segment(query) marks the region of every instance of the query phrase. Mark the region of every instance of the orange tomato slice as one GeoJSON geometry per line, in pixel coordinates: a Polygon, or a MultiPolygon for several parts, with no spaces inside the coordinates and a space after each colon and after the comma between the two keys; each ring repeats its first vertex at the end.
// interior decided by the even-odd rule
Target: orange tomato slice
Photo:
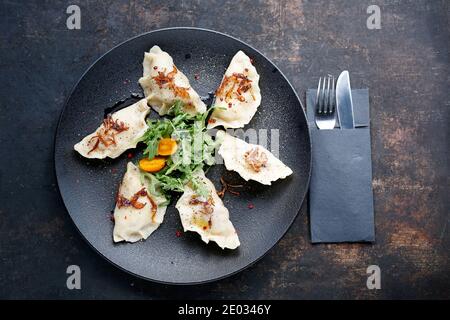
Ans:
{"type": "Polygon", "coordinates": [[[164,138],[160,140],[158,146],[158,155],[165,156],[169,156],[173,154],[177,151],[177,145],[176,141],[170,138],[164,138]]]}
{"type": "Polygon", "coordinates": [[[162,157],[156,157],[152,159],[151,160],[147,158],[142,159],[139,161],[139,165],[140,169],[147,172],[154,173],[159,171],[164,168],[166,163],[166,159],[162,157]]]}

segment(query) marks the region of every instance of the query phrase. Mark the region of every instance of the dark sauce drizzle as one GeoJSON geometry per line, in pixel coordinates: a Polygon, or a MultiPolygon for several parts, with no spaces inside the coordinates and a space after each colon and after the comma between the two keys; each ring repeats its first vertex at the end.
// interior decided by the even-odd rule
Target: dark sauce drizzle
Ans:
{"type": "Polygon", "coordinates": [[[117,101],[113,106],[105,108],[104,111],[104,118],[108,118],[106,117],[111,114],[129,106],[137,102],[143,98],[142,94],[135,93],[131,93],[130,97],[117,101]]]}

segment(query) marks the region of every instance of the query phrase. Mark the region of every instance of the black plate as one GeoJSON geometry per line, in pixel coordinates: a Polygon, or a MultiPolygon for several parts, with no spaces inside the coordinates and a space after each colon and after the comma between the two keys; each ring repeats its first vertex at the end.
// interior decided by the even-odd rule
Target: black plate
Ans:
{"type": "MultiPolygon", "coordinates": [[[[311,143],[306,118],[299,99],[289,82],[273,63],[252,47],[232,37],[213,31],[191,28],[170,28],[147,33],[131,39],[110,50],[92,65],[76,85],[63,110],[56,135],[55,148],[55,164],[58,183],[63,200],[70,215],[78,229],[95,250],[113,264],[133,274],[152,281],[176,284],[190,284],[207,282],[220,279],[240,271],[252,264],[265,255],[285,234],[297,215],[304,199],[308,187],[311,164],[311,143]],[[74,144],[96,129],[103,118],[104,110],[133,93],[143,93],[137,82],[142,73],[143,53],[156,44],[173,56],[176,66],[188,76],[192,85],[201,96],[206,96],[217,88],[225,70],[233,56],[238,50],[242,50],[253,59],[261,78],[262,103],[256,115],[246,128],[268,129],[269,142],[271,138],[271,129],[279,129],[280,158],[294,171],[293,175],[270,186],[265,186],[250,182],[245,184],[240,196],[226,195],[224,201],[240,237],[241,245],[237,250],[222,250],[214,243],[204,244],[195,233],[183,233],[181,237],[176,236],[177,230],[183,230],[177,212],[172,203],[168,208],[164,223],[147,240],[133,244],[114,244],[112,240],[113,225],[109,216],[114,206],[115,193],[126,168],[127,152],[116,160],[95,161],[83,159],[73,149],[74,144]],[[253,209],[248,208],[249,203],[255,204],[253,209]],[[196,74],[200,76],[198,80],[193,79],[196,74]]],[[[220,188],[219,178],[223,173],[230,182],[241,183],[242,179],[237,175],[226,171],[223,165],[217,165],[208,171],[207,176],[220,188]]]]}

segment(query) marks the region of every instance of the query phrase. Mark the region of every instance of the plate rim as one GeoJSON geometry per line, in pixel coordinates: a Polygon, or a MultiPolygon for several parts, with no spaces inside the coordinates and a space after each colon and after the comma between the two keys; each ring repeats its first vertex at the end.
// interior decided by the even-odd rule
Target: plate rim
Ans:
{"type": "Polygon", "coordinates": [[[85,242],[100,256],[109,263],[119,269],[135,277],[155,283],[176,286],[186,286],[206,284],[216,282],[235,275],[249,268],[254,265],[266,256],[286,235],[299,215],[301,209],[304,204],[306,196],[309,190],[312,167],[312,149],[311,130],[303,103],[294,87],[285,75],[277,65],[263,53],[246,42],[226,33],[210,29],[197,27],[169,27],[165,28],[161,28],[141,33],[125,40],[114,46],[101,55],[91,63],[87,69],[81,74],[79,78],[73,86],[65,100],[59,116],[54,136],[53,151],[53,171],[55,175],[57,188],[66,212],[75,228],[85,242]],[[308,136],[310,153],[309,162],[309,169],[307,175],[307,181],[305,190],[301,196],[301,203],[300,207],[278,240],[263,254],[252,262],[241,268],[225,275],[201,281],[183,282],[173,282],[160,280],[151,278],[132,272],[117,264],[102,253],[88,240],[78,227],[67,207],[66,202],[60,188],[60,183],[56,166],[56,148],[60,126],[69,101],[79,84],[85,76],[98,62],[115,49],[132,41],[138,38],[154,33],[175,30],[187,30],[207,32],[230,38],[252,49],[262,56],[274,67],[275,67],[288,84],[300,105],[300,109],[305,119],[308,136]]]}

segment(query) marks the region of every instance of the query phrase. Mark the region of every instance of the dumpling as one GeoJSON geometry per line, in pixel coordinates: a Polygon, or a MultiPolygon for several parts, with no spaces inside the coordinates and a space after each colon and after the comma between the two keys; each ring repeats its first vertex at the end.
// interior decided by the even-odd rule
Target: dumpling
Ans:
{"type": "Polygon", "coordinates": [[[271,185],[271,182],[284,178],[292,174],[292,170],[273,155],[273,154],[263,147],[255,144],[250,144],[223,131],[217,131],[217,139],[221,139],[222,143],[218,151],[219,155],[224,159],[224,163],[227,169],[231,171],[236,171],[245,181],[254,180],[265,185],[271,185]]]}
{"type": "Polygon", "coordinates": [[[159,47],[155,45],[144,55],[143,68],[143,76],[139,80],[149,104],[161,115],[167,114],[171,106],[178,100],[184,102],[184,111],[191,114],[204,113],[206,110],[206,106],[197,93],[190,85],[188,78],[179,70],[175,66],[172,58],[167,52],[163,51],[159,47]]]}
{"type": "Polygon", "coordinates": [[[216,242],[221,248],[236,249],[240,244],[239,239],[235,229],[229,218],[229,212],[218,195],[212,182],[206,178],[203,170],[199,170],[194,174],[194,178],[204,187],[207,192],[207,196],[201,196],[194,191],[189,182],[184,188],[184,193],[177,202],[176,207],[179,212],[184,231],[191,231],[199,233],[202,239],[206,244],[210,241],[216,242]]]}
{"type": "Polygon", "coordinates": [[[244,52],[239,51],[234,56],[223,78],[220,86],[216,91],[214,106],[217,107],[213,112],[208,123],[208,128],[213,128],[219,126],[226,128],[241,128],[248,124],[255,114],[261,102],[261,97],[259,85],[259,76],[249,57],[244,52]]]}
{"type": "Polygon", "coordinates": [[[136,147],[139,138],[145,133],[148,128],[145,119],[150,110],[145,99],[142,99],[136,103],[120,110],[107,117],[95,132],[87,136],[81,141],[73,146],[75,150],[80,153],[83,157],[103,159],[107,157],[112,158],[116,158],[128,149],[136,147]]]}
{"type": "Polygon", "coordinates": [[[113,238],[115,242],[125,241],[134,242],[145,239],[158,228],[163,221],[167,206],[167,199],[161,194],[157,194],[156,190],[152,193],[147,178],[141,179],[140,169],[130,162],[127,164],[127,170],[124,176],[116,197],[116,204],[114,212],[114,219],[115,223],[113,233],[113,238]]]}

